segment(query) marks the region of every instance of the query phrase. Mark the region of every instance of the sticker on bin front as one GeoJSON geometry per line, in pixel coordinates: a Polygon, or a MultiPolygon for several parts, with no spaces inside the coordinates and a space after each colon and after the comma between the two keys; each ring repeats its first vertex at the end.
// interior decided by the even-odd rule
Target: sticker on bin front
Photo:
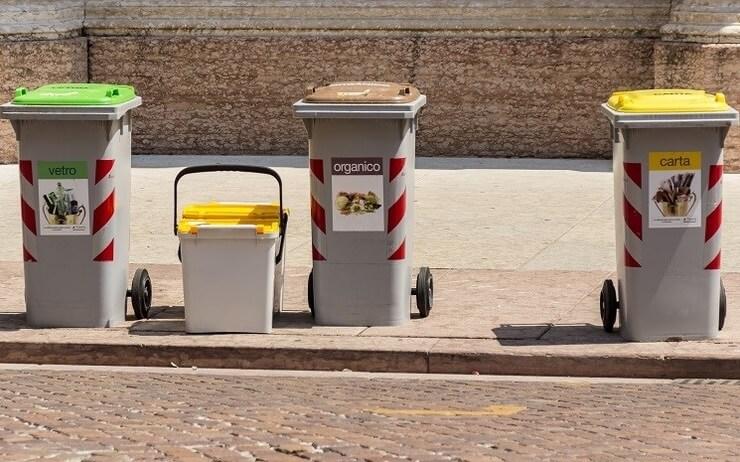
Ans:
{"type": "Polygon", "coordinates": [[[649,192],[650,196],[649,211],[649,228],[688,228],[701,227],[701,152],[696,151],[672,152],[649,152],[649,192]]]}
{"type": "Polygon", "coordinates": [[[332,196],[333,200],[332,209],[333,231],[385,231],[383,204],[383,158],[332,158],[331,164],[332,172],[332,196]]]}
{"type": "Polygon", "coordinates": [[[49,162],[39,161],[38,166],[38,174],[40,235],[90,235],[90,230],[89,224],[88,175],[87,161],[56,162],[49,162]]]}

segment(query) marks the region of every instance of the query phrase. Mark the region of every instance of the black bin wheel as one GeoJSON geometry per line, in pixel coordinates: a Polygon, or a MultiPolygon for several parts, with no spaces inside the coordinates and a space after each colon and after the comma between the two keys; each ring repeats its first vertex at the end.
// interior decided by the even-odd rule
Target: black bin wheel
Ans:
{"type": "Polygon", "coordinates": [[[727,308],[726,305],[726,294],[724,285],[722,279],[720,282],[720,289],[719,312],[719,330],[723,329],[725,322],[727,308]]]}
{"type": "Polygon", "coordinates": [[[416,302],[421,318],[426,318],[429,314],[433,305],[433,295],[434,291],[433,284],[433,277],[429,267],[421,267],[417,276],[416,287],[411,293],[416,296],[416,302]]]}
{"type": "Polygon", "coordinates": [[[608,279],[604,281],[600,296],[600,311],[603,327],[605,331],[611,333],[613,330],[617,315],[618,304],[616,292],[613,282],[608,279]]]}
{"type": "Polygon", "coordinates": [[[308,278],[307,290],[308,302],[312,317],[315,317],[314,298],[313,274],[313,271],[311,271],[308,278]]]}
{"type": "Polygon", "coordinates": [[[132,281],[132,285],[130,293],[133,308],[136,319],[147,319],[151,308],[152,296],[152,284],[147,270],[142,268],[138,268],[135,273],[132,281]]]}

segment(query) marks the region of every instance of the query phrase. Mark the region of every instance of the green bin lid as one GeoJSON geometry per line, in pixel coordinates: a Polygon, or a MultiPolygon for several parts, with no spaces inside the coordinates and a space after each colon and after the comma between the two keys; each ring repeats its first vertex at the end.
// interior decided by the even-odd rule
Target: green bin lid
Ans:
{"type": "Polygon", "coordinates": [[[27,88],[23,87],[16,89],[13,103],[20,105],[67,106],[114,106],[131,100],[136,97],[135,89],[131,86],[111,84],[83,83],[65,83],[45,85],[31,91],[27,88]]]}

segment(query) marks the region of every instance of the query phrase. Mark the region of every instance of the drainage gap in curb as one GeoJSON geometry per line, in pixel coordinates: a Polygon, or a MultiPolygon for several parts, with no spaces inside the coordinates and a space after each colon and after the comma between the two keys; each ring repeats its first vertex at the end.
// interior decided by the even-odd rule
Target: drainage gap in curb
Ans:
{"type": "Polygon", "coordinates": [[[675,379],[673,382],[677,384],[686,385],[740,385],[740,380],[728,379],[675,379]]]}

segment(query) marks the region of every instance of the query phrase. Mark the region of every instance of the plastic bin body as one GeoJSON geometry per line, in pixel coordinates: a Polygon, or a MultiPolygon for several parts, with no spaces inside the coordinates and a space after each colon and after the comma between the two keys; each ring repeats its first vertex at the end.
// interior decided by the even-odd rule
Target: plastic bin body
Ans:
{"type": "Polygon", "coordinates": [[[666,113],[622,113],[605,104],[603,108],[612,124],[616,246],[618,267],[618,285],[620,333],[625,339],[633,341],[662,341],[668,339],[699,339],[712,338],[718,336],[720,289],[720,258],[723,143],[730,124],[737,119],[737,113],[730,109],[724,112],[666,113]],[[664,215],[666,204],[656,200],[657,187],[665,177],[688,172],[695,173],[690,190],[698,197],[688,199],[685,208],[693,207],[685,218],[664,215]]]}
{"type": "Polygon", "coordinates": [[[236,332],[243,333],[270,333],[272,329],[273,304],[275,291],[275,260],[277,233],[267,234],[255,234],[255,226],[237,225],[233,227],[201,227],[198,234],[181,234],[183,283],[184,291],[186,333],[201,333],[236,332]]]}
{"type": "MultiPolygon", "coordinates": [[[[270,333],[272,329],[273,313],[281,311],[285,253],[285,233],[288,211],[283,209],[281,204],[264,204],[233,202],[217,202],[202,204],[190,204],[184,208],[181,219],[176,227],[180,241],[184,292],[186,333],[270,333]]],[[[231,168],[248,171],[259,167],[217,165],[187,168],[180,173],[176,182],[185,174],[231,168]]]]}
{"type": "Polygon", "coordinates": [[[402,325],[410,320],[411,266],[413,251],[415,139],[418,112],[426,100],[422,94],[408,102],[391,104],[379,103],[313,103],[302,100],[294,105],[296,115],[304,119],[309,136],[309,157],[310,169],[313,260],[313,289],[316,323],[326,325],[357,326],[385,326],[402,325]],[[381,192],[380,207],[374,212],[360,216],[342,215],[337,202],[340,192],[357,193],[381,192]],[[343,174],[348,165],[358,169],[368,165],[371,170],[349,175],[343,174]]]}
{"type": "Polygon", "coordinates": [[[138,96],[126,102],[101,106],[30,105],[22,106],[9,103],[0,107],[0,116],[11,119],[18,141],[21,191],[26,314],[27,323],[35,327],[107,327],[124,321],[128,284],[131,123],[130,110],[142,103],[138,96]],[[65,187],[72,186],[70,193],[85,210],[67,220],[80,226],[75,230],[50,225],[43,195],[49,192],[51,182],[60,182],[65,187]]]}

